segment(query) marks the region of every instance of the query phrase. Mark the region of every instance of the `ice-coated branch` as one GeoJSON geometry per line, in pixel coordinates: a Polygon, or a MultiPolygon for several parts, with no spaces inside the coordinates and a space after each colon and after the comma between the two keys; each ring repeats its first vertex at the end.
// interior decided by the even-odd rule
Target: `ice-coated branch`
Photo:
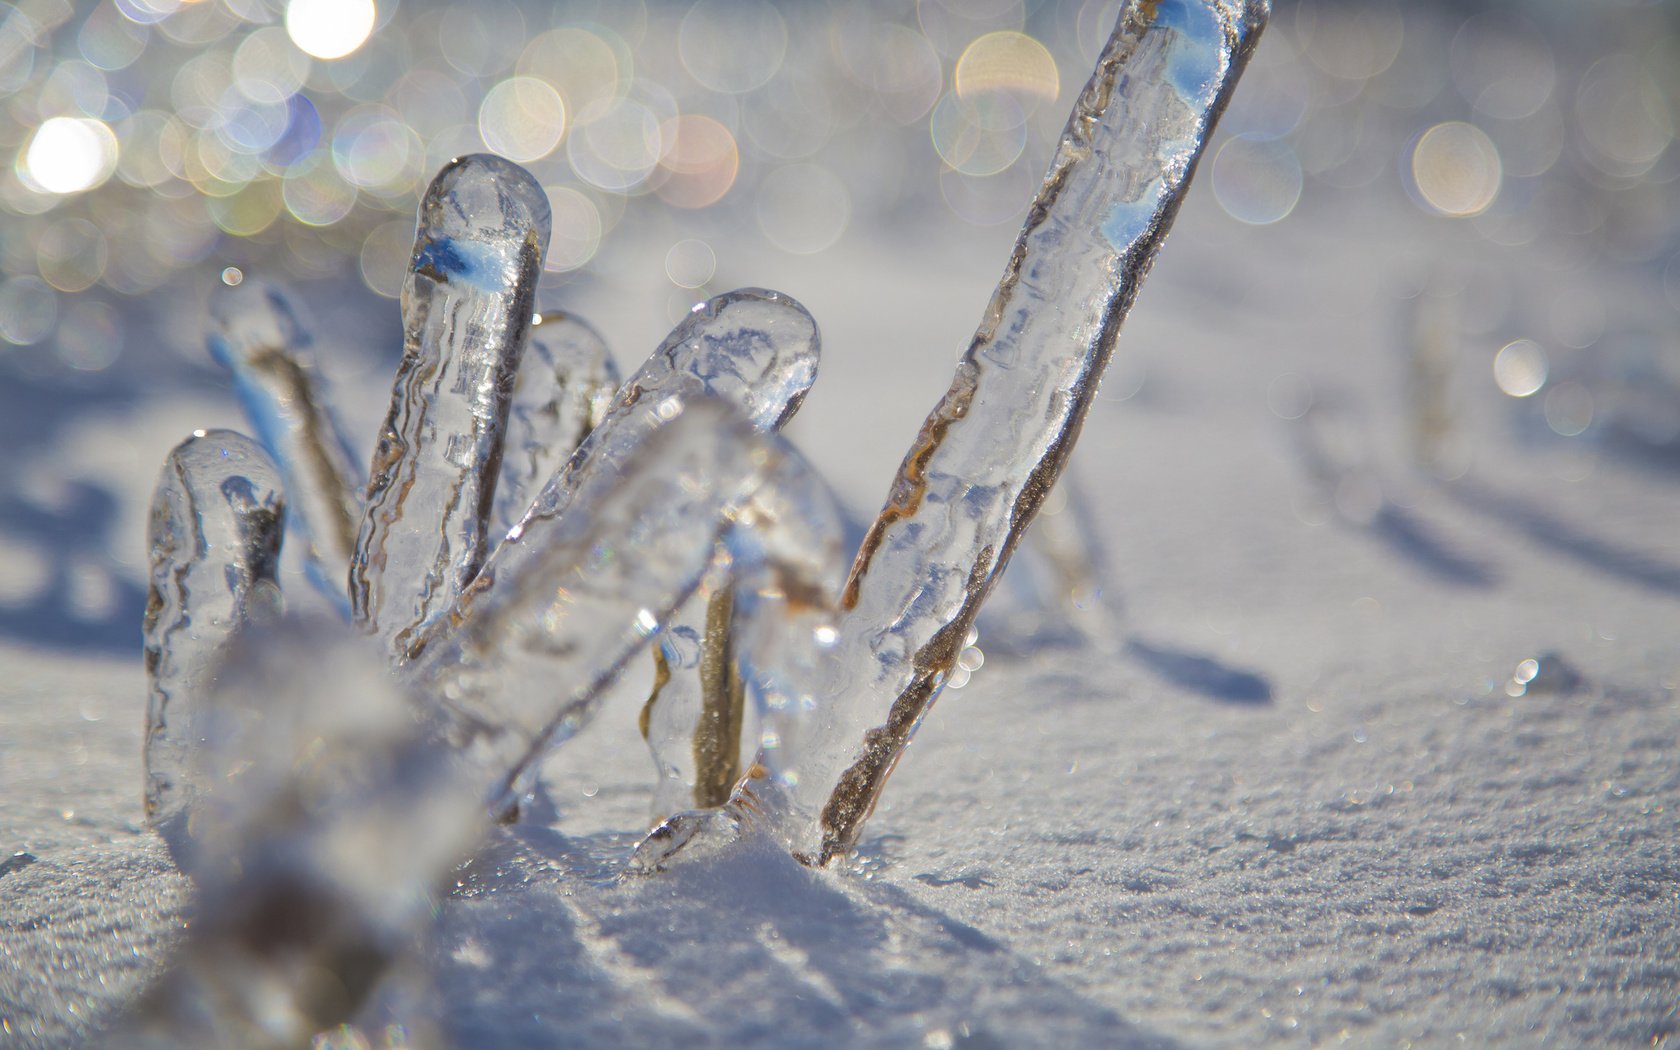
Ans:
{"type": "Polygon", "coordinates": [[[525,515],[537,493],[607,415],[622,379],[603,338],[586,322],[571,313],[550,310],[534,316],[527,347],[521,360],[511,403],[500,479],[496,486],[494,523],[497,534],[504,535],[525,515]]]}
{"type": "Polygon", "coordinates": [[[312,583],[348,614],[346,581],[361,513],[359,471],[353,467],[348,445],[331,414],[322,383],[307,357],[312,339],[299,318],[290,294],[280,286],[256,278],[217,287],[210,297],[209,349],[213,357],[231,371],[240,403],[256,435],[276,462],[290,501],[292,529],[304,539],[312,583]]]}
{"type": "Polygon", "coordinates": [[[1268,0],[1128,0],[1092,77],[1080,96],[994,296],[945,396],[928,416],[860,550],[844,595],[838,659],[823,695],[836,707],[825,734],[808,753],[799,800],[821,808],[803,849],[819,865],[850,850],[895,764],[944,684],[981,605],[1067,458],[1131,305],[1184,196],[1194,168],[1253,48],[1269,11],[1268,0]],[[806,792],[811,783],[833,788],[820,800],[806,792]]]}
{"type": "MultiPolygon", "coordinates": [[[[508,559],[518,560],[529,547],[518,545],[525,532],[580,508],[586,513],[591,500],[581,494],[612,483],[627,456],[680,405],[695,398],[717,398],[737,408],[759,432],[776,429],[794,414],[816,377],[821,341],[815,321],[800,303],[780,292],[748,288],[719,295],[692,310],[620,389],[599,422],[554,475],[510,533],[507,553],[494,552],[490,562],[506,575],[508,559]]],[[[698,726],[704,735],[699,747],[718,760],[707,764],[714,778],[726,778],[724,793],[734,783],[738,763],[724,761],[729,728],[739,731],[740,704],[732,705],[733,720],[721,725],[687,716],[704,702],[715,709],[742,695],[713,678],[708,686],[680,667],[658,702],[668,716],[698,726]]],[[[504,809],[512,814],[525,791],[522,785],[504,800],[504,809]]],[[[685,765],[667,742],[664,764],[685,765]]],[[[704,620],[703,610],[679,613],[678,621],[704,620]]],[[[713,648],[728,648],[728,633],[707,639],[713,648]]],[[[508,781],[517,785],[533,771],[529,763],[508,781]]],[[[418,656],[420,646],[413,646],[409,656],[418,656]]],[[[656,743],[656,764],[662,760],[656,743]]]]}
{"type": "Polygon", "coordinates": [[[503,798],[531,763],[578,732],[593,717],[603,689],[699,585],[721,540],[727,544],[735,570],[767,592],[791,595],[816,606],[838,572],[838,517],[826,489],[789,445],[759,431],[727,404],[711,399],[662,401],[666,423],[621,452],[620,470],[586,481],[571,514],[532,517],[498,549],[449,615],[423,642],[421,656],[403,669],[405,678],[436,693],[447,716],[437,734],[461,749],[496,756],[484,762],[504,773],[503,798]],[[766,511],[791,505],[799,512],[766,511]]]}
{"type": "Polygon", "coordinates": [[[508,411],[520,359],[532,321],[535,288],[549,236],[550,208],[542,188],[525,169],[495,156],[479,154],[455,159],[436,176],[421,203],[416,243],[402,297],[405,350],[393,390],[391,407],[376,444],[365,510],[350,571],[349,590],[354,617],[395,656],[404,654],[421,628],[445,613],[482,564],[488,549],[494,490],[501,466],[508,411]]]}
{"type": "Polygon", "coordinates": [[[670,401],[709,396],[733,404],[761,430],[775,429],[794,414],[814,381],[820,355],[820,339],[813,317],[793,298],[772,290],[744,288],[715,297],[695,307],[621,388],[603,420],[547,484],[512,531],[511,539],[536,521],[563,515],[578,499],[579,491],[613,475],[626,452],[666,419],[670,401]]]}
{"type": "MultiPolygon", "coordinates": [[[[836,511],[807,465],[778,437],[760,434],[727,404],[703,400],[672,405],[667,423],[628,452],[616,482],[590,491],[586,510],[534,522],[513,544],[523,552],[517,572],[498,578],[489,566],[463,596],[458,625],[409,668],[406,686],[391,679],[368,640],[289,625],[233,647],[204,743],[217,791],[204,802],[209,833],[194,858],[201,904],[176,963],[143,998],[130,1022],[130,1044],[148,1046],[290,1046],[351,1015],[424,916],[430,893],[488,827],[486,800],[504,790],[507,772],[581,728],[595,709],[600,690],[699,584],[721,539],[732,554],[743,600],[785,602],[790,609],[830,609],[841,578],[836,511]]],[[[780,619],[798,632],[780,641],[797,650],[821,649],[832,635],[797,615],[780,619]]],[[[776,655],[776,663],[798,667],[806,657],[776,655]]]]}
{"type": "Polygon", "coordinates": [[[232,431],[214,430],[196,433],[169,453],[151,504],[148,539],[151,562],[148,600],[144,623],[144,649],[149,692],[144,748],[146,814],[177,856],[181,857],[186,810],[195,795],[192,761],[203,702],[215,678],[222,650],[254,617],[277,614],[281,595],[275,582],[286,509],[279,473],[258,443],[232,431]]]}

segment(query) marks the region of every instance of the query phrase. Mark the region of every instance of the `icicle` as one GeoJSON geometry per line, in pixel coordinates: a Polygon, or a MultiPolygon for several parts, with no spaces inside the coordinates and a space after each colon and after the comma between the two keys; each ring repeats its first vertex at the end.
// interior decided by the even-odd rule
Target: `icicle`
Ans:
{"type": "Polygon", "coordinates": [[[416,244],[402,299],[405,334],[404,357],[395,382],[390,412],[379,436],[348,589],[355,616],[395,657],[405,653],[418,631],[446,611],[485,559],[494,488],[500,470],[511,391],[533,316],[533,297],[549,235],[549,206],[541,188],[526,170],[492,155],[472,155],[454,160],[434,179],[422,202],[416,244]]]}
{"type": "MultiPolygon", "coordinates": [[[[721,538],[728,544],[745,597],[829,609],[841,576],[834,507],[808,467],[778,438],[759,434],[728,405],[704,400],[674,406],[670,422],[626,453],[622,474],[580,491],[586,511],[534,521],[522,538],[506,543],[462,598],[459,623],[396,683],[365,640],[328,629],[280,628],[234,648],[208,724],[206,751],[218,790],[207,802],[209,832],[192,869],[200,884],[200,907],[176,963],[143,998],[127,1028],[134,1044],[152,1046],[296,1045],[353,1012],[427,913],[427,897],[488,826],[485,798],[505,790],[506,772],[580,729],[594,711],[600,690],[696,588],[721,538]],[[557,700],[555,683],[570,683],[557,700]]],[[[784,639],[795,648],[822,644],[820,635],[784,639]]],[[[801,667],[804,656],[776,654],[777,663],[801,667]]],[[[797,617],[766,617],[764,622],[800,623],[797,617]]]]}
{"type": "Polygon", "coordinates": [[[1183,198],[1198,159],[1260,32],[1270,5],[1263,0],[1138,0],[1126,4],[1091,80],[1080,97],[994,297],[945,397],[928,417],[860,551],[845,592],[837,660],[821,694],[833,713],[802,759],[794,803],[810,821],[798,834],[798,852],[818,865],[850,850],[900,755],[943,686],[973,626],[975,615],[1067,458],[1127,313],[1183,198]]]}
{"type": "Polygon", "coordinates": [[[549,310],[534,317],[529,344],[522,358],[511,402],[502,468],[495,495],[495,528],[503,536],[522,518],[545,482],[567,461],[582,442],[604,420],[622,380],[603,339],[590,325],[572,314],[549,310]]]}
{"type": "Polygon", "coordinates": [[[307,359],[312,339],[300,321],[290,295],[280,286],[248,277],[236,285],[218,287],[211,295],[209,346],[212,357],[231,370],[241,405],[257,436],[277,464],[290,502],[292,528],[304,539],[311,582],[348,615],[346,581],[362,507],[356,491],[361,485],[346,443],[329,410],[322,383],[307,359]]]}
{"type": "Polygon", "coordinates": [[[216,430],[197,433],[171,451],[159,479],[149,515],[150,587],[144,625],[144,643],[149,695],[144,751],[146,774],[145,805],[147,816],[179,858],[185,833],[185,810],[193,800],[192,752],[197,745],[197,719],[214,678],[222,649],[252,619],[276,613],[281,600],[275,578],[286,514],[278,470],[257,443],[232,431],[216,430]]]}

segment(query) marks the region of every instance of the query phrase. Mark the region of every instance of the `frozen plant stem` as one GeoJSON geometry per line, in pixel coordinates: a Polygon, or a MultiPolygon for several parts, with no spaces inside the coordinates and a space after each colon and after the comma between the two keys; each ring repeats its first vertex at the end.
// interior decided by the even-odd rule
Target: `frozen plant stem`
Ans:
{"type": "MultiPolygon", "coordinates": [[[[606,685],[697,586],[720,539],[731,552],[737,581],[751,581],[750,594],[812,609],[830,609],[841,577],[836,511],[806,465],[776,436],[759,434],[728,405],[704,399],[676,406],[668,422],[629,453],[615,484],[591,493],[590,511],[534,522],[514,544],[531,545],[518,575],[496,585],[488,572],[465,594],[457,628],[428,650],[405,691],[352,639],[276,634],[251,639],[210,704],[220,718],[205,741],[218,792],[204,800],[210,837],[193,851],[202,905],[178,963],[142,1000],[132,1043],[150,1046],[288,1046],[352,1014],[401,947],[437,885],[489,826],[483,801],[506,775],[585,725],[606,685]],[[344,688],[354,690],[360,705],[341,703],[344,688]],[[574,684],[557,700],[551,690],[556,682],[574,684]]],[[[785,647],[820,645],[808,618],[765,616],[764,621],[796,626],[785,647]]]]}
{"type": "Polygon", "coordinates": [[[259,445],[232,431],[214,430],[196,434],[170,452],[156,487],[149,522],[150,582],[143,634],[149,693],[144,745],[146,815],[179,860],[183,857],[188,811],[197,793],[193,772],[203,700],[213,685],[224,648],[254,618],[278,614],[280,595],[276,579],[286,508],[277,470],[259,445]]]}
{"type": "Polygon", "coordinates": [[[840,642],[821,693],[834,708],[802,771],[797,799],[820,811],[796,849],[818,865],[850,851],[902,752],[940,692],[984,601],[1069,454],[1128,312],[1183,199],[1196,165],[1270,12],[1268,0],[1130,0],[1077,103],[994,296],[946,394],[927,418],[855,560],[842,602],[840,642]]]}
{"type": "Polygon", "coordinates": [[[421,204],[417,241],[402,294],[405,352],[393,390],[391,408],[376,444],[365,511],[350,572],[349,591],[354,617],[396,657],[404,655],[422,628],[443,614],[477,572],[487,554],[494,489],[501,467],[504,435],[518,364],[532,321],[534,291],[549,237],[550,215],[546,194],[527,171],[497,156],[473,155],[453,160],[433,181],[421,204]]]}
{"type": "Polygon", "coordinates": [[[358,493],[359,473],[352,467],[348,446],[330,412],[321,382],[306,356],[312,341],[289,295],[276,285],[256,279],[220,286],[210,296],[210,354],[230,370],[245,415],[278,467],[291,507],[290,526],[304,540],[311,582],[338,607],[348,614],[345,584],[362,510],[358,493]]]}

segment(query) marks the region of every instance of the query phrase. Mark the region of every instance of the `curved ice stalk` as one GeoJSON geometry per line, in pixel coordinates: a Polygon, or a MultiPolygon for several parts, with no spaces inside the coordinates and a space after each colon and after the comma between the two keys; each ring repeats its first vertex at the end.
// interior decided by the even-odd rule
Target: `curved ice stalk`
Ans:
{"type": "Polygon", "coordinates": [[[514,387],[500,477],[495,494],[495,529],[503,536],[522,518],[545,482],[563,465],[591,432],[604,420],[622,380],[603,338],[582,319],[563,311],[545,311],[535,316],[514,387]]]}
{"type": "Polygon", "coordinates": [[[759,590],[802,597],[823,593],[839,559],[835,513],[809,467],[786,443],[756,430],[728,405],[709,399],[690,402],[668,397],[662,404],[672,420],[628,450],[619,473],[590,476],[578,491],[574,513],[531,519],[497,549],[446,621],[437,624],[403,675],[438,694],[451,722],[445,734],[459,747],[497,751],[496,766],[506,772],[502,797],[513,791],[528,765],[575,734],[593,717],[602,689],[698,587],[719,541],[727,538],[738,572],[762,571],[759,590]],[[802,508],[796,515],[767,510],[788,500],[802,508]]]}
{"type": "MultiPolygon", "coordinates": [[[[815,379],[820,355],[820,338],[815,321],[799,302],[776,291],[748,288],[719,295],[692,310],[618,392],[606,414],[547,485],[509,536],[513,542],[536,523],[562,516],[578,503],[580,490],[615,476],[627,455],[651,431],[660,426],[672,405],[697,397],[715,397],[737,408],[761,432],[778,428],[794,414],[815,379]]],[[[741,694],[726,685],[728,671],[703,683],[691,673],[677,673],[657,701],[675,719],[689,718],[700,731],[696,739],[707,778],[723,781],[723,797],[737,778],[738,765],[727,754],[732,729],[738,735],[740,706],[728,703],[741,694]],[[704,704],[725,718],[722,722],[703,722],[698,712],[704,704]]],[[[655,746],[655,765],[675,767],[660,782],[693,777],[671,746],[655,746]]],[[[698,607],[678,615],[680,623],[705,630],[705,611],[698,607]]],[[[528,784],[512,791],[504,804],[511,814],[528,784]]],[[[715,650],[729,647],[727,632],[705,643],[715,650]]],[[[675,809],[694,804],[684,800],[675,809]]]]}
{"type": "Polygon", "coordinates": [[[169,453],[151,504],[149,529],[150,585],[144,624],[145,665],[150,686],[144,749],[146,773],[145,807],[148,818],[179,857],[185,831],[183,818],[194,793],[190,762],[197,740],[197,719],[215,676],[222,648],[254,618],[277,612],[280,596],[275,580],[286,511],[279,473],[258,443],[229,430],[197,432],[169,453]]]}
{"type": "Polygon", "coordinates": [[[619,391],[605,417],[547,484],[509,536],[514,539],[534,522],[560,516],[578,500],[578,490],[616,472],[624,456],[667,418],[667,401],[712,396],[735,406],[761,431],[776,429],[796,412],[816,376],[821,344],[814,318],[795,299],[775,291],[746,288],[719,295],[693,309],[619,391]]]}
{"type": "Polygon", "coordinates": [[[759,434],[725,404],[703,401],[675,406],[674,418],[627,455],[622,475],[586,491],[589,511],[540,521],[502,549],[463,596],[458,627],[408,668],[408,688],[388,676],[366,641],[330,631],[274,631],[235,649],[216,700],[211,746],[220,793],[209,802],[211,832],[194,864],[202,901],[177,964],[142,999],[134,1042],[156,1046],[294,1045],[350,1015],[425,914],[429,895],[488,826],[485,798],[501,791],[508,771],[582,727],[592,713],[600,690],[696,587],[723,537],[755,595],[827,607],[840,579],[838,549],[806,529],[834,517],[808,467],[780,439],[759,434]],[[555,683],[572,684],[557,700],[555,683]]]}
{"type": "Polygon", "coordinates": [[[233,373],[236,391],[247,419],[278,466],[290,501],[292,527],[304,539],[311,582],[348,615],[346,581],[361,514],[359,475],[323,392],[323,384],[307,359],[312,339],[299,319],[290,295],[279,285],[248,278],[236,285],[218,287],[211,295],[209,346],[212,356],[233,373]]]}
{"type": "Polygon", "coordinates": [[[1130,0],[1070,118],[1042,189],[1034,202],[998,289],[947,393],[926,421],[859,553],[843,601],[840,649],[822,693],[835,710],[820,739],[811,740],[793,800],[815,815],[797,849],[807,860],[821,864],[850,850],[892,769],[945,682],[981,605],[1062,466],[1083,420],[1126,315],[1182,200],[1199,156],[1255,44],[1269,8],[1268,0],[1130,0]]]}
{"type": "Polygon", "coordinates": [[[549,235],[550,209],[542,189],[525,169],[495,156],[477,154],[453,160],[433,181],[422,202],[416,244],[402,296],[405,346],[388,416],[377,439],[364,514],[348,581],[354,617],[399,658],[426,624],[443,615],[483,563],[511,393],[533,315],[533,297],[549,235]]]}

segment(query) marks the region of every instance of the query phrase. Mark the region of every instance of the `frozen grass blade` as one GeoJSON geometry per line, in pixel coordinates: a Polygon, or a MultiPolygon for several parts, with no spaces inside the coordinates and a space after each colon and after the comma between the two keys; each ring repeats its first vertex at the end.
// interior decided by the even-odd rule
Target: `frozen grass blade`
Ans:
{"type": "Polygon", "coordinates": [[[790,297],[774,291],[746,288],[719,295],[693,309],[621,388],[603,420],[548,483],[512,531],[512,539],[536,521],[560,516],[578,500],[578,491],[613,473],[629,450],[666,420],[669,401],[712,396],[736,406],[760,430],[775,429],[794,414],[816,377],[821,345],[816,324],[804,307],[790,297]]]}
{"type": "Polygon", "coordinates": [[[811,535],[811,522],[832,526],[838,519],[821,486],[785,442],[757,431],[727,405],[707,400],[676,406],[670,421],[628,453],[620,477],[589,492],[589,512],[536,521],[513,545],[521,552],[517,570],[498,585],[489,567],[463,596],[460,623],[412,666],[407,688],[392,679],[363,639],[292,624],[234,646],[211,709],[203,757],[219,790],[203,801],[208,832],[192,863],[202,902],[177,963],[141,1000],[127,1043],[148,1046],[290,1046],[350,1017],[405,946],[437,885],[488,827],[485,797],[505,789],[506,774],[580,729],[594,712],[600,691],[698,585],[721,539],[732,554],[744,600],[778,600],[828,610],[841,575],[838,542],[811,535]],[[554,683],[572,683],[557,700],[554,683]]]}
{"type": "Polygon", "coordinates": [[[434,180],[422,201],[416,245],[402,295],[405,345],[388,415],[376,445],[365,510],[350,571],[349,592],[355,618],[395,656],[406,652],[418,630],[445,613],[479,568],[487,552],[495,484],[500,471],[509,405],[521,355],[533,317],[533,297],[549,235],[550,209],[542,189],[525,169],[495,156],[472,155],[452,161],[434,180]]]}
{"type": "Polygon", "coordinates": [[[143,631],[149,694],[144,748],[146,814],[179,859],[182,855],[186,812],[195,795],[191,764],[197,744],[197,722],[225,646],[255,617],[277,614],[281,595],[275,582],[286,509],[278,471],[258,443],[231,431],[217,430],[197,433],[169,453],[152,501],[148,538],[151,555],[150,586],[143,631]]]}
{"type": "MultiPolygon", "coordinates": [[[[618,392],[604,416],[550,480],[509,535],[508,552],[492,554],[491,565],[503,567],[530,547],[518,545],[527,531],[591,504],[579,494],[612,483],[630,452],[688,399],[715,397],[737,408],[759,432],[777,429],[794,414],[815,379],[820,355],[820,339],[816,323],[800,303],[776,291],[748,288],[719,295],[692,310],[618,392]]],[[[685,671],[676,675],[658,703],[679,719],[704,704],[713,709],[727,708],[735,720],[705,736],[704,746],[716,760],[707,765],[713,779],[725,780],[720,802],[734,782],[739,765],[722,752],[731,727],[738,733],[742,694],[712,680],[710,688],[685,671]]],[[[528,765],[509,779],[514,788],[502,804],[503,815],[511,819],[529,788],[535,769],[528,765]]],[[[655,751],[656,764],[675,762],[673,745],[655,751]]],[[[727,617],[723,618],[724,634],[707,639],[714,648],[728,648],[727,617]]],[[[705,611],[680,613],[679,621],[704,620],[705,611]]],[[[680,769],[660,782],[684,777],[680,769]]]]}
{"type": "Polygon", "coordinates": [[[818,865],[850,850],[894,766],[944,685],[985,598],[1067,459],[1125,318],[1184,197],[1201,153],[1256,43],[1269,9],[1267,0],[1135,0],[1126,4],[1092,78],[1081,94],[990,306],[947,392],[924,424],[859,552],[844,594],[838,658],[823,694],[835,709],[822,740],[812,741],[797,800],[820,813],[799,848],[818,865]]]}
{"type": "Polygon", "coordinates": [[[248,278],[237,284],[218,286],[211,296],[209,346],[212,356],[230,370],[245,416],[277,465],[289,498],[293,531],[304,539],[311,582],[340,609],[349,613],[346,582],[361,513],[359,472],[353,467],[349,447],[330,412],[323,385],[307,357],[312,339],[300,320],[291,296],[281,286],[248,278]]]}

